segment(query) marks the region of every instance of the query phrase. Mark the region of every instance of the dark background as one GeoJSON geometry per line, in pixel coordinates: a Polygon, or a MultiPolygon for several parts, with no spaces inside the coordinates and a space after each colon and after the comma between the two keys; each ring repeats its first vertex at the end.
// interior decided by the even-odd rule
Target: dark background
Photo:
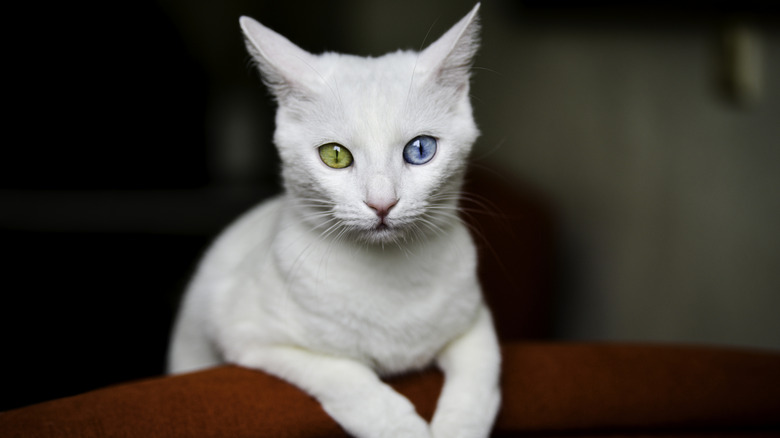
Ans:
{"type": "MultiPolygon", "coordinates": [[[[207,147],[207,108],[212,100],[215,76],[184,41],[171,13],[159,2],[142,0],[123,2],[35,2],[4,12],[4,130],[6,134],[0,155],[0,253],[2,257],[2,385],[0,410],[76,393],[114,383],[162,374],[169,326],[179,296],[197,260],[215,232],[252,203],[277,189],[274,175],[248,177],[239,183],[220,181],[210,163],[207,147]]],[[[235,17],[225,52],[235,54],[234,73],[238,80],[253,83],[258,104],[265,103],[265,93],[240,51],[243,45],[235,17]]]]}

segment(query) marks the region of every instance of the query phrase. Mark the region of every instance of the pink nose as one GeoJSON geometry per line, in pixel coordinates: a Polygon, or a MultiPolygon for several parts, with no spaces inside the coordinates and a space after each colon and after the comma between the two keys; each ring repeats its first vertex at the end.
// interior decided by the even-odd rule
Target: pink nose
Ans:
{"type": "Polygon", "coordinates": [[[380,202],[366,201],[366,205],[375,211],[375,212],[380,219],[384,219],[388,215],[390,210],[397,204],[398,199],[387,202],[380,202]]]}

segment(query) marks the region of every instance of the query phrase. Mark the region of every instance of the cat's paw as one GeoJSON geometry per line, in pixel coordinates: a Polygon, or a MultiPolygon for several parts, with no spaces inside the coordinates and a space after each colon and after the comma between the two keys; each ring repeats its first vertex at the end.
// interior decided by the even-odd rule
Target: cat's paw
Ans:
{"type": "Polygon", "coordinates": [[[346,430],[352,435],[359,438],[431,438],[430,428],[427,422],[417,414],[413,405],[405,398],[388,387],[374,394],[370,398],[323,402],[323,408],[346,430]]]}
{"type": "Polygon", "coordinates": [[[440,405],[430,426],[433,438],[486,438],[490,435],[495,417],[500,405],[500,392],[496,390],[471,399],[465,398],[459,401],[450,401],[443,406],[440,405]],[[476,404],[473,400],[479,400],[476,404]]]}

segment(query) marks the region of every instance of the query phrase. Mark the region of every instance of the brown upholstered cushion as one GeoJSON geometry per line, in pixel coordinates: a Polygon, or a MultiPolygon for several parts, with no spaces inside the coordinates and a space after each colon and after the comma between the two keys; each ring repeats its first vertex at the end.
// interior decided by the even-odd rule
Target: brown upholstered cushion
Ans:
{"type": "MultiPolygon", "coordinates": [[[[582,344],[516,344],[504,345],[503,406],[496,425],[495,436],[628,435],[732,436],[736,435],[769,436],[780,434],[780,355],[775,353],[686,347],[582,344]]],[[[290,385],[263,373],[232,366],[226,366],[202,372],[125,384],[0,414],[0,437],[322,437],[345,436],[339,427],[322,411],[317,402],[290,385]]],[[[442,381],[441,374],[431,371],[395,379],[390,382],[414,402],[422,416],[430,419],[442,381]]]]}

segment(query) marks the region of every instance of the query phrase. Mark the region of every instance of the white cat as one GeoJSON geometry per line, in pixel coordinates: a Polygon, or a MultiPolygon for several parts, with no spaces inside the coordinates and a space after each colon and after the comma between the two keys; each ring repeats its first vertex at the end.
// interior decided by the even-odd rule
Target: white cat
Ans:
{"type": "Polygon", "coordinates": [[[483,302],[476,274],[476,256],[473,241],[457,214],[459,193],[469,151],[478,134],[469,100],[469,68],[478,43],[477,6],[463,19],[421,53],[399,51],[375,59],[330,53],[312,55],[247,16],[240,19],[247,46],[278,103],[274,140],[282,159],[284,194],[259,205],[226,230],[205,256],[183,302],[174,331],[169,360],[170,372],[179,373],[228,362],[264,371],[287,380],[313,396],[344,429],[356,437],[407,437],[468,438],[488,436],[500,402],[499,383],[500,354],[489,311],[483,302]],[[424,368],[434,362],[445,372],[446,382],[430,426],[418,415],[411,403],[378,378],[424,368]]]}

